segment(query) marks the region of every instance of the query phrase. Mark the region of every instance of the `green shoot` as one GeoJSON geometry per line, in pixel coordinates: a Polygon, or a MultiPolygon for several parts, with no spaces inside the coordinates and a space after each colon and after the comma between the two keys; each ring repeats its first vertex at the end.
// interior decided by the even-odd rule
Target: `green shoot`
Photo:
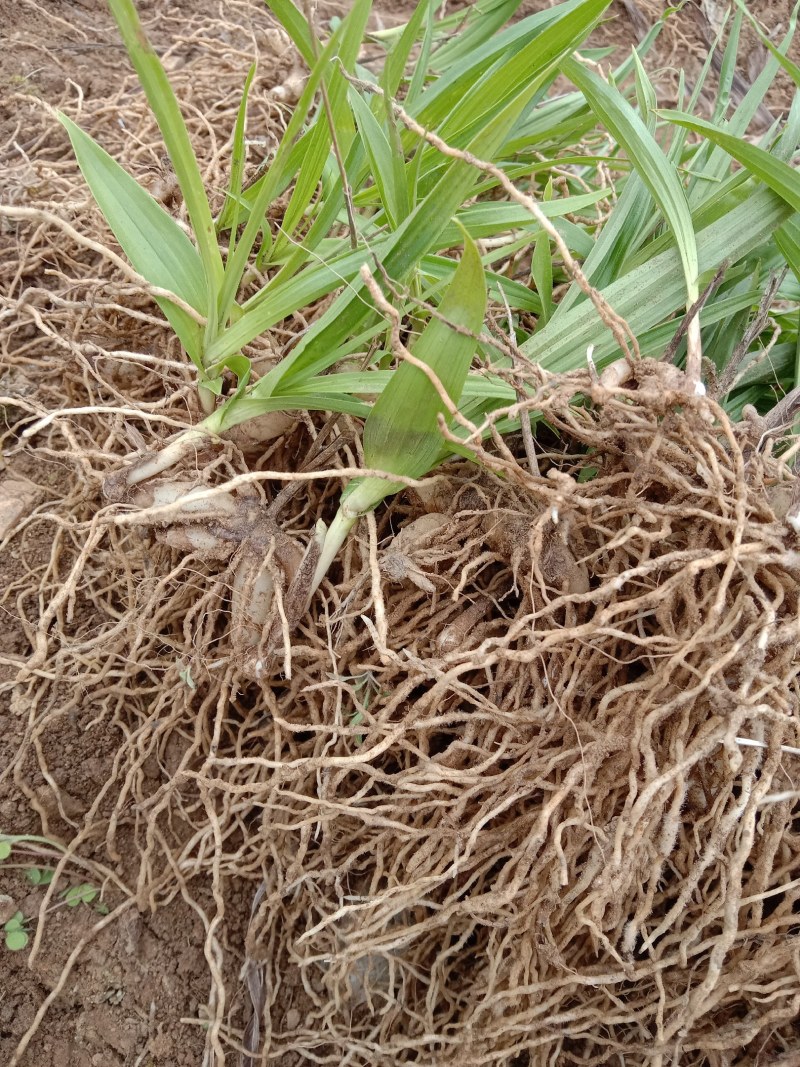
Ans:
{"type": "MultiPolygon", "coordinates": [[[[450,416],[462,393],[485,314],[486,290],[483,268],[475,243],[465,233],[463,255],[436,315],[432,317],[410,351],[406,351],[400,340],[399,314],[381,300],[393,322],[393,346],[402,361],[372,408],[365,422],[363,443],[365,462],[369,468],[410,479],[423,477],[444,459],[449,451],[439,429],[439,419],[450,416]]],[[[369,475],[351,484],[343,495],[339,511],[328,532],[314,579],[314,586],[319,584],[354,523],[404,484],[369,475]]],[[[380,292],[375,285],[372,292],[380,301],[380,292]]]]}

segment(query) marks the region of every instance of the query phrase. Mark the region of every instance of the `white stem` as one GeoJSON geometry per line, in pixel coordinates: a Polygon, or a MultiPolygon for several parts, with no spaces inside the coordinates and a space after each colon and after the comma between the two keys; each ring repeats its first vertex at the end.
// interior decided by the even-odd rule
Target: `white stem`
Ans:
{"type": "MultiPolygon", "coordinates": [[[[220,518],[224,516],[233,517],[237,511],[236,500],[231,492],[216,492],[211,495],[206,487],[190,481],[170,481],[160,483],[150,487],[144,486],[132,492],[129,496],[130,503],[144,510],[166,508],[174,505],[173,511],[183,519],[198,521],[205,518],[220,518]]],[[[171,513],[163,518],[173,517],[171,513]]]]}
{"type": "Polygon", "coordinates": [[[314,574],[309,592],[309,597],[317,590],[347,537],[360,516],[359,514],[351,514],[347,508],[346,504],[342,504],[333,521],[325,534],[320,555],[314,574]]]}
{"type": "Polygon", "coordinates": [[[122,499],[125,493],[130,487],[170,469],[188,455],[207,445],[215,436],[214,432],[198,427],[193,427],[185,431],[156,453],[145,455],[131,466],[120,471],[106,479],[104,489],[106,497],[110,499],[122,499]]]}
{"type": "Polygon", "coordinates": [[[397,486],[389,481],[375,477],[366,477],[351,483],[332,523],[325,534],[320,555],[309,593],[309,597],[316,591],[351,530],[359,518],[372,510],[387,496],[397,491],[397,486]]]}
{"type": "Polygon", "coordinates": [[[216,395],[209,389],[200,383],[198,386],[198,394],[201,406],[205,414],[209,415],[213,413],[216,407],[217,399],[216,395]]]}

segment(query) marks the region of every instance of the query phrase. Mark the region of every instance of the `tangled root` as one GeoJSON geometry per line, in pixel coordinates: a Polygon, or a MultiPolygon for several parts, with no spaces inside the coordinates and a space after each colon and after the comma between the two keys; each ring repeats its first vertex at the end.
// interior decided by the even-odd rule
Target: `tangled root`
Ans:
{"type": "MultiPolygon", "coordinates": [[[[723,1064],[738,1049],[796,1049],[800,986],[797,921],[800,866],[794,765],[798,743],[798,570],[797,537],[769,505],[783,461],[760,453],[711,401],[652,387],[653,367],[627,390],[608,391],[577,374],[542,386],[534,402],[558,434],[558,449],[540,457],[543,477],[486,452],[486,474],[458,466],[421,501],[406,493],[354,543],[291,641],[291,674],[255,684],[244,675],[229,645],[230,572],[216,561],[154,545],[135,531],[109,526],[74,584],[73,614],[93,621],[81,634],[61,618],[49,636],[51,673],[32,672],[26,682],[33,756],[15,766],[18,785],[36,797],[31,778],[49,780],[45,740],[63,715],[79,714],[120,739],[113,773],[84,814],[80,835],[128,880],[140,907],[157,908],[210,877],[216,903],[207,916],[211,960],[220,957],[229,891],[244,878],[259,888],[247,936],[245,973],[257,1011],[244,1045],[256,1052],[255,1032],[277,1062],[533,1064],[593,1062],[723,1064]],[[82,692],[69,696],[55,679],[78,673],[82,692]],[[571,402],[579,390],[595,399],[591,406],[571,402]]],[[[336,499],[311,487],[287,525],[328,514],[336,499]]],[[[225,1017],[225,987],[219,970],[217,1034],[239,1034],[246,1019],[225,1017]]]]}
{"type": "Polygon", "coordinates": [[[273,1014],[271,1051],[313,1052],[318,1062],[395,1063],[727,1063],[734,1050],[796,1048],[800,987],[797,805],[793,761],[780,746],[798,744],[798,567],[795,534],[774,519],[764,494],[765,467],[722,422],[708,423],[708,402],[672,410],[658,391],[607,394],[593,411],[568,406],[574,383],[540,400],[563,437],[591,446],[591,457],[553,464],[550,485],[517,469],[517,483],[476,488],[474,476],[447,488],[453,505],[448,566],[439,537],[427,595],[413,575],[399,588],[376,576],[351,597],[332,628],[330,687],[315,686],[273,718],[275,731],[294,744],[278,766],[254,756],[238,765],[217,761],[213,783],[225,795],[245,790],[260,807],[260,837],[269,852],[265,894],[251,925],[247,952],[263,969],[268,1014],[294,979],[309,999],[308,1016],[290,1033],[273,1014]],[[468,615],[457,646],[442,654],[442,635],[468,615]]]}

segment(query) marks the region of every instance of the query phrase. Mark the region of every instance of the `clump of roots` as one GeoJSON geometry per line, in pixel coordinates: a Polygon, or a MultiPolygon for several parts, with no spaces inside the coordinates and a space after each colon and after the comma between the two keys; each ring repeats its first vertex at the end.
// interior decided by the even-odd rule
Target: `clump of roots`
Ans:
{"type": "MultiPolygon", "coordinates": [[[[718,1064],[740,1049],[791,1049],[800,999],[798,952],[800,850],[794,765],[798,743],[798,547],[794,530],[775,515],[769,497],[784,465],[731,426],[712,401],[649,387],[647,376],[613,391],[575,375],[545,382],[532,402],[556,432],[534,475],[506,453],[483,452],[483,470],[460,464],[365,524],[292,636],[289,668],[253,683],[230,648],[230,567],[187,546],[159,546],[122,526],[107,525],[73,585],[73,612],[93,620],[81,633],[60,616],[48,636],[49,679],[79,672],[81,697],[34,672],[22,676],[37,757],[15,767],[19,785],[46,774],[46,737],[72,708],[120,738],[114,774],[94,799],[79,834],[128,877],[139,905],[156,907],[210,875],[217,911],[208,916],[210,940],[224,930],[229,889],[246,878],[257,892],[247,938],[245,975],[255,1008],[243,1042],[254,1052],[267,1039],[270,1055],[367,1064],[600,1062],[718,1064]]],[[[334,503],[310,482],[286,519],[308,530],[334,503]]],[[[217,998],[217,1040],[247,1021],[225,1016],[224,987],[217,998]]]]}

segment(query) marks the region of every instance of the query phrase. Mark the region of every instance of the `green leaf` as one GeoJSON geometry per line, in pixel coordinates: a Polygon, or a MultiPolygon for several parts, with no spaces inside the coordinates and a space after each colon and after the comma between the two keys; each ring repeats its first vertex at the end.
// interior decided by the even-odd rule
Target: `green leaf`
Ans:
{"type": "Polygon", "coordinates": [[[241,204],[244,168],[246,159],[245,130],[248,98],[256,70],[256,65],[252,63],[245,81],[234,130],[232,152],[231,174],[224,205],[216,226],[217,232],[230,229],[229,256],[233,254],[235,247],[241,204]]]}
{"type": "Polygon", "coordinates": [[[663,213],[673,232],[680,255],[689,301],[696,299],[698,291],[698,253],[692,221],[686,197],[676,170],[666,157],[641,119],[620,93],[575,60],[569,57],[562,65],[563,71],[584,93],[592,109],[625,150],[663,213]]]}
{"type": "MultiPolygon", "coordinates": [[[[213,345],[210,356],[217,363],[246,344],[293,309],[286,306],[294,299],[294,308],[304,306],[301,296],[307,282],[315,282],[315,298],[352,279],[348,289],[311,329],[287,359],[261,379],[255,388],[260,398],[284,387],[278,381],[318,373],[328,365],[329,354],[339,348],[344,338],[357,331],[368,311],[361,294],[362,285],[355,275],[370,253],[367,248],[358,251],[353,273],[326,265],[312,265],[293,280],[279,276],[282,287],[279,305],[277,289],[270,286],[244,305],[244,314],[213,345]],[[321,291],[316,286],[324,278],[328,287],[321,291]]],[[[609,0],[572,1],[546,13],[547,27],[538,38],[538,59],[520,69],[518,54],[509,46],[509,54],[496,64],[491,97],[495,102],[508,100],[503,109],[486,118],[467,147],[480,158],[493,158],[541,83],[553,61],[590,30],[609,0]]],[[[477,182],[477,172],[461,161],[447,161],[438,172],[436,183],[380,249],[374,240],[371,248],[391,277],[401,283],[419,259],[436,244],[440,232],[477,182]]],[[[239,256],[244,237],[236,251],[239,256]]],[[[353,260],[343,257],[348,266],[353,260]]]]}
{"type": "MultiPolygon", "coordinates": [[[[233,255],[228,261],[219,302],[221,316],[224,321],[233,304],[252,249],[260,231],[267,207],[280,188],[297,137],[312,105],[322,79],[328,73],[332,59],[337,53],[345,65],[354,63],[371,0],[357,0],[346,19],[328,41],[316,62],[311,60],[311,73],[279,145],[274,160],[264,176],[254,185],[255,195],[250,210],[250,216],[233,255]]],[[[306,136],[306,148],[298,162],[301,170],[286,214],[297,220],[305,211],[314,192],[331,141],[324,114],[318,113],[316,122],[306,136]]],[[[339,74],[331,89],[330,105],[338,110],[340,98],[346,102],[346,84],[339,74]]],[[[210,358],[217,362],[241,349],[243,342],[227,348],[224,352],[214,351],[210,358]]],[[[249,340],[262,331],[258,329],[249,340]]],[[[286,226],[294,226],[285,219],[286,226]]]]}
{"type": "Polygon", "coordinates": [[[437,0],[422,0],[416,7],[411,18],[402,30],[400,36],[387,55],[380,76],[380,85],[388,97],[394,97],[401,82],[410,53],[419,33],[423,20],[436,4],[437,0]]]}
{"type": "Polygon", "coordinates": [[[796,211],[800,211],[800,176],[795,169],[761,148],[719,129],[710,123],[683,113],[671,111],[661,111],[660,114],[671,122],[699,133],[722,148],[748,170],[782,197],[796,211]]]}
{"type": "MultiPolygon", "coordinates": [[[[685,293],[680,270],[680,258],[676,249],[671,248],[649,259],[604,289],[604,295],[614,310],[626,320],[637,335],[670,317],[681,307],[685,293]]],[[[780,197],[763,187],[742,203],[698,232],[699,264],[701,275],[715,271],[726,258],[732,265],[755,249],[789,217],[791,210],[780,197]]],[[[554,316],[550,323],[521,346],[527,356],[555,372],[572,370],[585,364],[586,347],[592,343],[595,347],[595,359],[600,364],[619,355],[618,346],[600,321],[593,304],[583,303],[574,307],[562,317],[554,316]]]]}
{"type": "MultiPolygon", "coordinates": [[[[405,362],[399,366],[376,402],[365,424],[363,442],[365,461],[369,467],[410,477],[418,477],[428,472],[441,458],[446,447],[438,427],[438,416],[446,413],[446,408],[433,384],[422,370],[405,362]]],[[[486,288],[481,260],[474,242],[466,234],[464,251],[451,283],[438,309],[439,316],[431,319],[413,346],[412,354],[435,373],[452,402],[457,403],[463,389],[476,345],[475,337],[454,331],[453,326],[462,327],[475,335],[482,327],[486,304],[486,288]]],[[[388,482],[380,480],[375,487],[383,497],[390,488],[388,482]]]]}
{"type": "MultiPolygon", "coordinates": [[[[541,312],[537,326],[544,326],[553,315],[553,270],[549,236],[545,232],[540,232],[535,239],[531,268],[532,278],[541,302],[541,312]]],[[[552,202],[553,188],[551,178],[545,189],[542,203],[552,202]]]]}
{"type": "MultiPolygon", "coordinates": [[[[719,77],[713,117],[714,121],[724,120],[729,107],[733,82],[736,71],[740,35],[742,20],[741,12],[737,12],[728,34],[728,39],[720,66],[719,77]]],[[[717,39],[718,41],[725,30],[729,15],[727,11],[723,16],[722,24],[719,28],[717,39]]]]}
{"type": "Polygon", "coordinates": [[[775,234],[776,243],[798,281],[800,281],[800,226],[796,217],[792,217],[775,234]]]}
{"type": "Polygon", "coordinates": [[[55,873],[53,869],[47,868],[41,868],[31,867],[26,872],[26,877],[29,882],[34,885],[46,885],[51,882],[55,873]]]}
{"type": "MultiPolygon", "coordinates": [[[[747,9],[742,0],[736,0],[742,14],[747,17],[762,43],[770,52],[794,82],[796,86],[800,89],[800,67],[778,50],[771,40],[763,33],[756,19],[747,9]]],[[[800,3],[796,3],[791,18],[790,32],[793,29],[800,3]]]]}
{"type": "MultiPolygon", "coordinates": [[[[551,99],[542,100],[523,122],[515,129],[513,138],[504,145],[504,152],[508,155],[525,152],[530,153],[533,148],[554,147],[562,144],[571,145],[579,141],[594,127],[594,119],[582,93],[574,92],[551,99]]],[[[611,80],[616,84],[622,84],[629,76],[634,65],[633,54],[621,63],[612,73],[611,80]]],[[[635,51],[638,58],[645,55],[658,35],[661,24],[655,23],[635,51]]]]}
{"type": "Polygon", "coordinates": [[[214,309],[216,293],[222,280],[223,268],[214,225],[203,181],[188,133],[172,88],[159,59],[147,38],[139,20],[133,0],[109,0],[110,7],[131,60],[160,129],[181,190],[197,243],[205,277],[207,305],[203,308],[208,318],[210,337],[215,333],[214,309]]]}
{"type": "MultiPolygon", "coordinates": [[[[488,289],[492,299],[502,302],[507,301],[513,309],[526,310],[538,316],[541,312],[541,303],[537,294],[532,291],[530,286],[487,270],[485,274],[488,289]]],[[[420,272],[426,281],[449,283],[457,266],[453,260],[444,256],[429,256],[424,257],[420,266],[420,272]]],[[[527,247],[528,242],[523,239],[519,242],[519,247],[527,247]]],[[[484,268],[490,257],[483,257],[484,268]]],[[[505,252],[510,248],[514,246],[505,246],[505,252]]]]}
{"type": "Polygon", "coordinates": [[[339,65],[350,73],[354,68],[373,0],[354,0],[346,17],[328,43],[320,58],[321,85],[327,93],[327,107],[321,109],[309,135],[291,198],[283,217],[280,234],[273,255],[278,255],[307,211],[317,190],[324,167],[328,164],[334,169],[334,159],[329,157],[334,135],[341,155],[346,156],[352,136],[352,118],[348,104],[348,84],[339,65]],[[326,54],[331,58],[324,60],[326,54]]]}
{"type": "MultiPolygon", "coordinates": [[[[695,84],[688,101],[684,107],[685,94],[684,90],[685,72],[681,69],[678,99],[678,108],[690,112],[695,108],[708,79],[721,38],[722,28],[720,28],[714,40],[709,48],[707,57],[696,79],[695,84]]],[[[671,141],[668,151],[668,158],[673,165],[680,166],[682,159],[688,131],[684,129],[677,129],[671,141]]],[[[701,181],[702,175],[691,178],[687,186],[687,197],[691,206],[692,200],[691,192],[693,181],[701,181]]],[[[652,117],[655,122],[657,113],[653,112],[652,117]]],[[[728,49],[731,43],[729,39],[728,49]]]]}
{"type": "MultiPolygon", "coordinates": [[[[90,189],[117,240],[135,269],[153,285],[173,292],[202,315],[206,309],[206,288],[201,260],[197,250],[177,223],[146,190],[141,187],[106,151],[66,116],[59,112],[59,118],[69,135],[78,163],[90,189]]],[[[200,365],[202,328],[185,312],[169,301],[158,299],[159,304],[191,357],[200,365]]]]}
{"type": "MultiPolygon", "coordinates": [[[[363,441],[365,462],[370,468],[408,477],[420,477],[437,465],[453,448],[443,440],[437,419],[448,411],[438,391],[423,370],[405,361],[395,371],[367,417],[363,441]]],[[[438,310],[440,316],[433,316],[411,349],[414,356],[433,371],[450,400],[457,403],[465,384],[476,343],[473,334],[480,330],[485,313],[486,293],[482,264],[475,243],[464,233],[465,246],[459,265],[438,310]],[[463,327],[463,333],[452,327],[463,327]]],[[[372,509],[400,486],[386,479],[369,476],[354,480],[343,493],[338,511],[325,536],[312,585],[316,589],[357,518],[372,509]]]]}
{"type": "MultiPolygon", "coordinates": [[[[454,221],[444,229],[441,238],[444,247],[458,239],[458,230],[455,220],[475,239],[498,236],[510,230],[523,229],[538,232],[538,223],[525,208],[517,204],[498,201],[472,203],[458,211],[454,221]]],[[[592,192],[543,201],[538,205],[546,218],[553,219],[571,213],[580,213],[591,207],[610,193],[604,188],[592,192]]]]}
{"type": "MultiPolygon", "coordinates": [[[[779,61],[771,55],[731,117],[726,124],[726,132],[732,136],[743,137],[770,87],[779,68],[779,61]]],[[[708,195],[714,184],[722,179],[729,168],[725,151],[718,145],[713,145],[708,153],[701,153],[697,158],[696,163],[702,181],[696,180],[694,186],[690,191],[690,200],[694,203],[708,195]]],[[[779,51],[788,49],[794,34],[798,7],[796,5],[790,18],[787,32],[781,41],[779,51]]]]}
{"type": "Polygon", "coordinates": [[[541,233],[535,239],[531,270],[535,287],[541,301],[541,311],[539,321],[543,327],[552,316],[553,310],[553,276],[550,240],[547,234],[541,233]]]}
{"type": "Polygon", "coordinates": [[[414,108],[425,88],[426,80],[434,37],[434,7],[432,3],[426,10],[426,29],[423,34],[422,43],[416,65],[407,89],[406,102],[407,107],[414,108]]]}
{"type": "MultiPolygon", "coordinates": [[[[583,272],[594,287],[602,290],[619,276],[630,253],[636,248],[644,223],[650,212],[652,199],[649,189],[638,173],[634,172],[628,179],[608,220],[583,263],[583,272]]],[[[573,305],[586,298],[578,284],[574,282],[556,307],[554,318],[563,317],[573,305]]]]}
{"type": "Polygon", "coordinates": [[[0,862],[8,858],[11,854],[12,850],[12,846],[8,841],[0,840],[0,862]]]}
{"type": "Polygon", "coordinates": [[[637,50],[632,50],[632,58],[634,62],[637,99],[641,116],[648,129],[652,131],[651,123],[657,106],[657,96],[638,55],[637,50]]]}
{"type": "MultiPolygon", "coordinates": [[[[600,4],[600,11],[592,10],[587,14],[582,0],[569,1],[535,13],[501,31],[471,53],[468,59],[451,66],[409,105],[412,115],[427,128],[437,128],[472,91],[489,68],[494,68],[494,75],[503,78],[505,63],[516,55],[534,39],[552,29],[554,24],[561,21],[560,34],[571,19],[574,27],[587,35],[594,20],[608,4],[600,4]]],[[[414,78],[425,73],[418,66],[414,78]]],[[[527,80],[529,73],[523,72],[523,80],[527,80]]]]}
{"type": "Polygon", "coordinates": [[[29,939],[27,932],[22,929],[14,929],[12,930],[7,930],[5,934],[5,945],[8,950],[14,952],[23,950],[27,946],[29,939]]]}
{"type": "MultiPolygon", "coordinates": [[[[519,71],[516,54],[495,73],[500,82],[493,96],[508,102],[479,128],[467,148],[479,158],[492,158],[537,90],[549,65],[584,32],[588,32],[598,15],[608,4],[608,0],[585,0],[580,4],[561,5],[557,12],[570,7],[571,16],[562,15],[539,39],[539,60],[526,70],[519,71]]],[[[456,159],[443,167],[435,185],[388,241],[382,259],[385,270],[395,280],[402,281],[420,258],[435,244],[441,231],[476,183],[478,173],[465,162],[456,159]]],[[[362,284],[354,283],[304,337],[289,357],[262,378],[256,387],[259,396],[268,395],[280,379],[319,373],[328,363],[328,354],[339,346],[343,338],[358,328],[368,311],[361,294],[362,284]]],[[[256,307],[242,316],[215,345],[213,356],[218,359],[240,348],[267,327],[269,320],[264,306],[256,307]]]]}
{"type": "Polygon", "coordinates": [[[445,69],[464,61],[468,62],[478,48],[497,33],[513,16],[522,0],[503,0],[492,5],[477,3],[471,4],[472,10],[468,12],[466,25],[459,26],[459,31],[436,52],[436,62],[438,69],[445,69]]]}
{"type": "MultiPolygon", "coordinates": [[[[555,17],[552,24],[519,49],[510,51],[501,64],[493,66],[469,86],[468,90],[455,101],[456,105],[441,124],[438,131],[443,138],[457,145],[474,136],[478,129],[483,127],[517,95],[520,86],[535,81],[540,85],[549,73],[554,73],[554,63],[580,45],[609,5],[610,0],[584,0],[570,12],[566,14],[567,5],[561,5],[551,10],[555,17]]],[[[420,122],[427,123],[424,110],[420,116],[420,122]]]]}
{"type": "MultiPolygon", "coordinates": [[[[291,354],[273,371],[264,376],[254,388],[259,396],[267,396],[280,379],[319,373],[328,364],[329,354],[338,348],[344,338],[356,332],[371,309],[362,296],[363,283],[355,277],[361,264],[373,255],[379,258],[390,277],[401,282],[431,246],[437,243],[438,236],[476,181],[477,172],[467,164],[457,160],[447,170],[434,188],[397,230],[386,240],[342,257],[347,271],[332,263],[310,269],[308,281],[325,278],[327,287],[322,291],[315,287],[315,294],[319,296],[351,278],[355,279],[330,309],[303,338],[291,354]]],[[[214,355],[219,358],[239,349],[276,321],[274,305],[263,302],[255,305],[219,339],[214,355]]],[[[523,88],[506,113],[487,128],[471,147],[476,155],[493,153],[506,130],[534,90],[533,86],[523,88]]],[[[287,284],[286,298],[296,298],[305,276],[305,272],[287,284]]]]}
{"type": "Polygon", "coordinates": [[[394,229],[402,219],[395,179],[394,156],[388,139],[376,118],[358,91],[351,87],[350,92],[350,102],[359,132],[366,148],[374,181],[380,195],[381,202],[394,229]]]}
{"type": "Polygon", "coordinates": [[[90,884],[85,883],[68,888],[62,895],[65,902],[69,907],[75,907],[83,903],[87,904],[92,902],[99,895],[99,890],[90,884]]]}

